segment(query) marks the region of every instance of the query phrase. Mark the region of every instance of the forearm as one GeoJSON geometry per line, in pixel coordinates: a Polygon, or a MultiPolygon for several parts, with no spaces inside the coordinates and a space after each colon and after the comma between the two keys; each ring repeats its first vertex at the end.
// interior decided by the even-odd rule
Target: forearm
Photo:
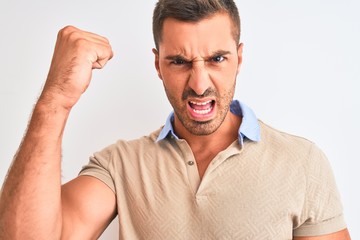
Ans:
{"type": "Polygon", "coordinates": [[[63,132],[69,112],[65,109],[57,107],[50,101],[41,98],[36,105],[27,130],[22,143],[14,159],[12,166],[4,183],[0,198],[0,239],[58,239],[61,233],[61,145],[63,132]]]}
{"type": "MultiPolygon", "coordinates": [[[[110,44],[106,38],[68,26],[59,31],[57,40],[47,80],[39,100],[34,109],[32,117],[22,143],[15,157],[4,184],[0,197],[0,240],[7,239],[60,239],[63,230],[62,226],[65,219],[66,211],[63,211],[62,205],[72,205],[68,203],[62,203],[61,196],[61,146],[63,133],[70,110],[76,103],[90,83],[93,68],[101,69],[113,55],[110,44]]],[[[71,230],[76,229],[75,225],[71,230]]]]}

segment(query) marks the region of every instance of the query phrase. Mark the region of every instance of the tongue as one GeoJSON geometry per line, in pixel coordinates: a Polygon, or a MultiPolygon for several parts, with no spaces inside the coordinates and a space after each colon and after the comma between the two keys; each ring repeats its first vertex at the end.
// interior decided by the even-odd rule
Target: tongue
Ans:
{"type": "Polygon", "coordinates": [[[196,110],[206,110],[210,108],[211,108],[212,104],[211,102],[207,104],[203,105],[197,105],[190,102],[189,104],[191,108],[195,109],[196,110]]]}

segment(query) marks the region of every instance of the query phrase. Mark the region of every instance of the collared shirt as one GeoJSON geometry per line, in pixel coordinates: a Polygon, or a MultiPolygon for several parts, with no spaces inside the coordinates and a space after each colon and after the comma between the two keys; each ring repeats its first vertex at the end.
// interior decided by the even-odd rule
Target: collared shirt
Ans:
{"type": "Polygon", "coordinates": [[[172,114],[164,126],[147,136],[129,141],[119,141],[94,154],[87,165],[82,170],[80,174],[92,176],[105,183],[116,194],[120,239],[225,239],[293,239],[293,236],[315,236],[336,232],[346,227],[342,214],[342,207],[330,166],[324,154],[311,141],[278,131],[258,120],[249,108],[235,100],[231,105],[231,112],[242,116],[242,123],[239,130],[239,141],[235,141],[212,159],[202,178],[200,178],[195,158],[189,144],[183,139],[176,138],[171,124],[172,114]]]}
{"type": "MultiPolygon", "coordinates": [[[[242,122],[240,127],[238,131],[238,139],[240,144],[243,145],[244,139],[246,138],[252,141],[256,142],[260,141],[260,130],[257,118],[253,111],[249,107],[237,100],[233,100],[230,106],[230,111],[234,114],[242,117],[242,122]]],[[[163,140],[165,138],[170,134],[177,139],[179,139],[175,133],[172,125],[174,118],[174,112],[172,112],[167,119],[165,124],[157,139],[157,141],[163,140]]]]}

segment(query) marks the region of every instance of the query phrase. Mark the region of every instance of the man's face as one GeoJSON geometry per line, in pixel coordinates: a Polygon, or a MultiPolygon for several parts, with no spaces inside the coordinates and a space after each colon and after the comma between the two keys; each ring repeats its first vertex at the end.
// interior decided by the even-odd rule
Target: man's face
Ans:
{"type": "Polygon", "coordinates": [[[195,23],[191,22],[182,22],[171,18],[165,19],[163,27],[162,40],[159,45],[159,52],[154,51],[156,57],[155,62],[159,77],[161,78],[168,98],[174,110],[175,114],[174,127],[178,134],[182,129],[194,135],[208,135],[214,132],[220,127],[222,123],[227,123],[230,117],[229,107],[233,98],[236,80],[236,76],[240,67],[242,56],[242,44],[238,46],[233,37],[231,20],[227,14],[216,14],[208,18],[195,23]]]}

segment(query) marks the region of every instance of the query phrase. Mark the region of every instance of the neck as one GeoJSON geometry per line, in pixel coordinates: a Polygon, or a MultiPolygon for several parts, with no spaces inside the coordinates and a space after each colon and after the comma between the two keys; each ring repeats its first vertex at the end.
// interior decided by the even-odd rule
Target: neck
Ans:
{"type": "Polygon", "coordinates": [[[174,127],[177,136],[187,141],[192,150],[195,151],[198,149],[212,149],[217,152],[221,151],[225,149],[236,140],[238,139],[238,132],[241,122],[242,118],[234,114],[229,111],[224,121],[218,129],[214,132],[208,135],[195,135],[190,132],[183,126],[179,120],[175,116],[174,127]]]}
{"type": "Polygon", "coordinates": [[[224,121],[216,131],[211,134],[202,136],[195,135],[188,131],[186,129],[176,117],[174,123],[174,128],[176,132],[179,137],[185,139],[189,145],[196,161],[197,167],[199,174],[200,179],[202,179],[210,163],[218,153],[224,150],[230,146],[234,141],[238,139],[238,130],[241,123],[242,118],[239,117],[233,114],[229,111],[224,121]]]}

